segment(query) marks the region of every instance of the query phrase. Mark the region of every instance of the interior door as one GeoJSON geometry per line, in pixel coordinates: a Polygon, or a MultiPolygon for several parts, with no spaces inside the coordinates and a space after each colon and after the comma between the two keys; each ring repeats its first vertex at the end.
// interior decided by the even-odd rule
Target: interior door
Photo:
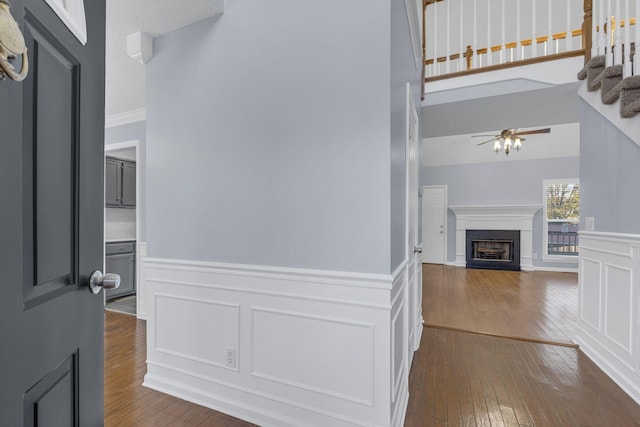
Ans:
{"type": "Polygon", "coordinates": [[[24,35],[30,62],[29,74],[23,82],[8,80],[0,81],[0,275],[0,424],[4,426],[98,426],[103,424],[103,320],[102,295],[93,295],[88,286],[89,275],[102,267],[103,187],[105,1],[85,1],[88,41],[83,47],[44,0],[11,0],[11,11],[24,35]]]}
{"type": "Polygon", "coordinates": [[[418,115],[409,84],[407,84],[408,112],[407,125],[407,234],[408,282],[408,294],[409,341],[408,345],[409,365],[412,359],[412,352],[418,348],[422,329],[422,270],[418,229],[418,211],[419,189],[418,179],[419,157],[418,153],[419,135],[419,122],[418,115]]]}
{"type": "Polygon", "coordinates": [[[423,237],[423,257],[422,261],[426,263],[445,264],[446,220],[446,187],[440,186],[434,186],[432,187],[423,187],[422,208],[422,215],[423,219],[422,223],[423,237]]]}

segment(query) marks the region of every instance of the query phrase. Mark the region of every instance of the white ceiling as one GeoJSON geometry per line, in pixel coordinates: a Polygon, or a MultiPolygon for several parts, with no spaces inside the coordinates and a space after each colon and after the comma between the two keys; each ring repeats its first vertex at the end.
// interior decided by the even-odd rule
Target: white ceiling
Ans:
{"type": "Polygon", "coordinates": [[[221,13],[223,0],[106,0],[106,88],[105,115],[109,117],[145,108],[145,66],[128,57],[126,53],[126,36],[139,30],[155,37],[221,13]]]}

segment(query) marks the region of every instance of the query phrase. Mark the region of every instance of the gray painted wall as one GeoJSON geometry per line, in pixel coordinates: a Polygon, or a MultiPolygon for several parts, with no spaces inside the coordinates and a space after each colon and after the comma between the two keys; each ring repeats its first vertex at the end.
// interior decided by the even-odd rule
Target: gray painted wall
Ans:
{"type": "Polygon", "coordinates": [[[347,2],[331,0],[318,7],[296,0],[238,0],[226,3],[224,15],[201,22],[155,39],[153,60],[147,65],[147,136],[150,142],[147,153],[147,236],[149,256],[153,257],[389,274],[391,270],[391,239],[404,227],[395,225],[401,215],[395,212],[391,232],[391,197],[402,190],[395,177],[391,191],[391,173],[400,176],[400,165],[391,161],[390,134],[395,146],[400,137],[395,127],[397,87],[393,84],[404,75],[391,66],[391,22],[399,18],[386,1],[354,0],[347,2]]]}
{"type": "Polygon", "coordinates": [[[141,175],[140,186],[139,190],[142,196],[140,202],[135,208],[140,211],[141,224],[137,225],[140,227],[140,234],[142,241],[146,241],[146,197],[145,199],[146,190],[146,121],[140,121],[133,123],[107,128],[105,130],[105,145],[136,140],[139,140],[139,152],[140,158],[136,159],[136,167],[141,175]]]}
{"type": "MultiPolygon", "coordinates": [[[[579,176],[579,157],[519,161],[501,162],[429,167],[421,169],[421,185],[448,185],[448,205],[502,205],[537,204],[542,206],[543,179],[575,178],[579,176]]],[[[534,252],[538,254],[538,259],[534,259],[534,265],[548,267],[577,267],[572,265],[543,262],[540,258],[542,254],[542,215],[539,211],[534,218],[533,242],[534,252]]],[[[455,262],[455,215],[449,209],[448,216],[448,251],[447,258],[448,262],[455,262]]]]}
{"type": "Polygon", "coordinates": [[[568,123],[577,123],[579,119],[577,105],[577,93],[578,83],[571,83],[554,87],[524,92],[440,104],[427,107],[423,107],[423,137],[433,137],[455,135],[511,128],[523,128],[568,123]]]}
{"type": "Polygon", "coordinates": [[[601,232],[640,233],[640,221],[638,221],[640,209],[640,200],[638,189],[640,178],[640,147],[584,101],[580,99],[579,108],[580,114],[581,154],[580,165],[581,177],[581,222],[584,223],[584,217],[595,217],[595,230],[601,232]]]}

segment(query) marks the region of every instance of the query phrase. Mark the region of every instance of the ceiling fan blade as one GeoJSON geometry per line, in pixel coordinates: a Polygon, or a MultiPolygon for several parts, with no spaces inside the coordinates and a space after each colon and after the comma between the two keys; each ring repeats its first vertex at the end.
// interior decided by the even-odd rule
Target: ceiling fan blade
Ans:
{"type": "Polygon", "coordinates": [[[529,130],[531,131],[515,132],[516,137],[517,136],[524,135],[539,134],[550,133],[550,128],[543,128],[545,129],[529,130]]]}
{"type": "Polygon", "coordinates": [[[492,142],[497,140],[496,136],[495,138],[494,136],[493,138],[483,142],[476,144],[477,146],[485,144],[489,142],[492,142]]]}
{"type": "Polygon", "coordinates": [[[501,135],[472,135],[472,137],[492,137],[496,138],[500,136],[501,135]]]}

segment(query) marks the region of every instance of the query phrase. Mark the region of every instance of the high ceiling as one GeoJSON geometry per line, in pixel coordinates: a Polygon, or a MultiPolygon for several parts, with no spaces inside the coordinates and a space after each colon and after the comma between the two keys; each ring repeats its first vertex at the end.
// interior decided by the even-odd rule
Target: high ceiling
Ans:
{"type": "Polygon", "coordinates": [[[135,32],[141,31],[155,37],[218,14],[222,12],[222,0],[107,0],[106,45],[106,92],[105,113],[107,117],[145,108],[145,67],[127,56],[126,51],[126,36],[135,32]]]}

